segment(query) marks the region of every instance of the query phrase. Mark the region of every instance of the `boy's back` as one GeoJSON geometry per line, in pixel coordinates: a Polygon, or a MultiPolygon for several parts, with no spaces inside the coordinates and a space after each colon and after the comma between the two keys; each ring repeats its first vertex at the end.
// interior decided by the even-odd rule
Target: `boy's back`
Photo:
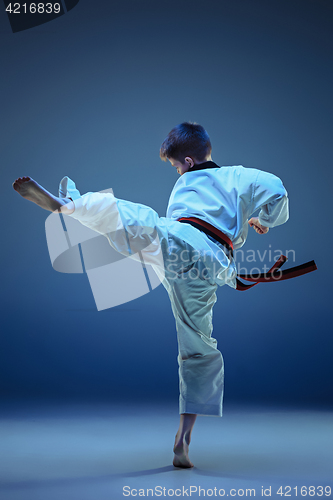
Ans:
{"type": "Polygon", "coordinates": [[[212,161],[207,161],[191,169],[180,177],[176,183],[170,196],[167,212],[167,217],[173,220],[177,220],[183,217],[196,217],[207,222],[221,231],[232,240],[234,248],[238,248],[244,244],[248,230],[248,220],[256,210],[261,209],[259,216],[259,222],[266,227],[272,227],[282,224],[288,220],[288,202],[287,193],[280,179],[272,174],[251,168],[244,168],[243,166],[219,167],[212,161]]]}

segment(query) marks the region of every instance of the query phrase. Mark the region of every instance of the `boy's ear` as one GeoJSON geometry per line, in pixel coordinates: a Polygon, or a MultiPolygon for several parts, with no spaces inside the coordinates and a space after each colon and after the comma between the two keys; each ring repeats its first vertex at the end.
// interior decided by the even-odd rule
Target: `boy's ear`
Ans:
{"type": "Polygon", "coordinates": [[[190,157],[185,157],[185,162],[187,162],[188,163],[190,168],[192,168],[194,165],[194,160],[190,157]]]}

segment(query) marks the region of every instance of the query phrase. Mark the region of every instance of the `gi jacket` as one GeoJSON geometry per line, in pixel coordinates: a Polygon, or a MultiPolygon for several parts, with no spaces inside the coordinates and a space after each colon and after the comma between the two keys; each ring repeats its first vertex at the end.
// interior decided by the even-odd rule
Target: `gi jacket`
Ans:
{"type": "Polygon", "coordinates": [[[259,208],[259,223],[268,227],[277,226],[287,221],[289,217],[288,201],[287,192],[279,178],[272,174],[252,168],[246,168],[242,166],[234,166],[220,167],[211,160],[193,167],[179,178],[171,192],[166,217],[176,221],[182,217],[195,217],[207,222],[221,231],[231,239],[235,249],[240,248],[245,242],[248,232],[248,220],[259,208]]]}

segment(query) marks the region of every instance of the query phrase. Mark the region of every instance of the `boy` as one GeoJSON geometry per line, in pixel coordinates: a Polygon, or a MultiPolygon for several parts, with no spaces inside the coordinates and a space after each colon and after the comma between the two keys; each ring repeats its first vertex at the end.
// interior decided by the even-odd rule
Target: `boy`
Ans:
{"type": "Polygon", "coordinates": [[[215,302],[217,286],[226,284],[236,288],[236,271],[232,250],[244,245],[249,225],[259,234],[266,234],[270,228],[286,222],[288,218],[288,202],[287,193],[280,179],[269,173],[240,166],[232,167],[219,167],[212,160],[210,139],[203,127],[195,123],[185,122],[171,130],[160,149],[161,160],[169,160],[180,176],[172,191],[167,210],[167,218],[160,217],[149,207],[117,199],[110,193],[88,193],[81,196],[72,181],[66,177],[60,183],[59,198],[54,196],[28,177],[18,178],[13,184],[14,189],[25,198],[50,211],[58,211],[77,219],[83,224],[107,237],[111,245],[120,252],[128,255],[128,245],[133,253],[143,248],[158,272],[163,275],[163,284],[169,294],[172,310],[175,317],[179,350],[180,423],[174,446],[174,466],[186,468],[193,467],[188,455],[188,451],[192,430],[198,414],[222,416],[223,381],[224,373],[222,356],[212,335],[212,310],[215,302]],[[163,253],[163,273],[154,259],[158,251],[163,253]],[[127,237],[119,237],[119,231],[122,227],[127,237]],[[259,208],[259,216],[249,218],[259,208]]]}

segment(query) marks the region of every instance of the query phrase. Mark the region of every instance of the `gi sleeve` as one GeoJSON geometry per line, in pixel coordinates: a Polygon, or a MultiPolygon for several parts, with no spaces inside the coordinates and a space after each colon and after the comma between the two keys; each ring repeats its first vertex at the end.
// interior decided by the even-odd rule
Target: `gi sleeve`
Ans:
{"type": "Polygon", "coordinates": [[[274,227],[285,223],[289,217],[289,210],[288,195],[286,190],[283,185],[282,181],[276,176],[267,172],[259,171],[253,191],[253,201],[254,211],[260,208],[259,217],[259,223],[267,227],[274,227]]]}

